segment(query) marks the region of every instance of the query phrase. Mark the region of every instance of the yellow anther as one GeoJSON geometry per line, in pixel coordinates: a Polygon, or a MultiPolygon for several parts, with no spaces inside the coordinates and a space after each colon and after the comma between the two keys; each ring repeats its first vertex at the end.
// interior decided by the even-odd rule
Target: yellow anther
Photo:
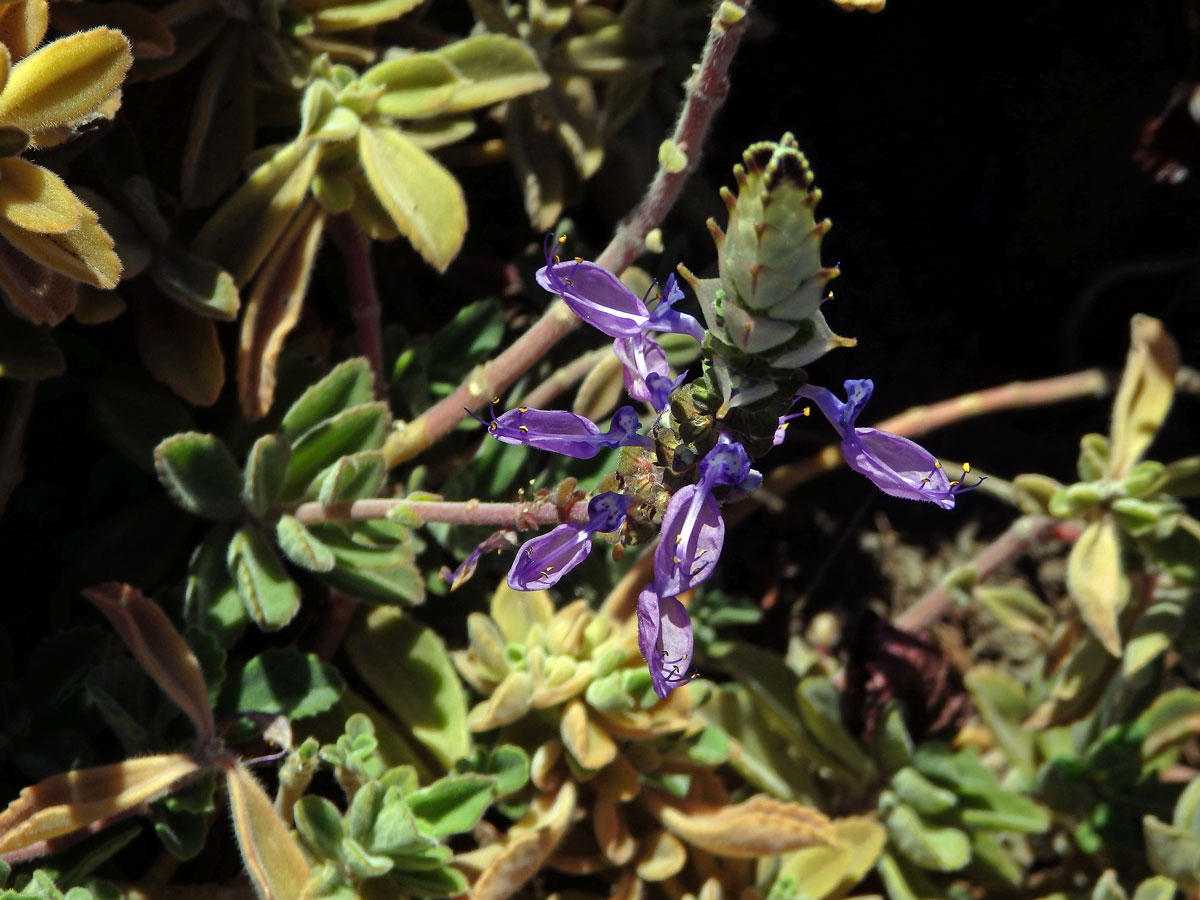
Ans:
{"type": "Polygon", "coordinates": [[[678,556],[673,556],[672,559],[675,565],[681,565],[682,561],[678,556]]]}
{"type": "Polygon", "coordinates": [[[524,433],[528,433],[528,427],[523,425],[519,425],[518,430],[524,433]]]}
{"type": "Polygon", "coordinates": [[[935,468],[938,469],[942,469],[943,467],[941,462],[936,460],[935,461],[935,468]]]}
{"type": "Polygon", "coordinates": [[[527,413],[529,410],[529,408],[523,406],[518,408],[518,412],[521,413],[527,413]]]}
{"type": "Polygon", "coordinates": [[[574,258],[576,263],[582,263],[583,261],[582,257],[578,256],[574,258]]]}
{"type": "Polygon", "coordinates": [[[963,462],[963,468],[964,474],[969,474],[971,471],[971,464],[968,462],[963,462]]]}
{"type": "Polygon", "coordinates": [[[495,396],[491,401],[493,405],[498,404],[501,402],[501,398],[499,396],[495,396]]]}
{"type": "Polygon", "coordinates": [[[558,244],[565,244],[567,237],[564,233],[563,235],[559,236],[557,240],[558,244]]]}
{"type": "Polygon", "coordinates": [[[802,410],[802,415],[806,417],[810,415],[811,411],[811,407],[805,406],[802,410]]]}
{"type": "Polygon", "coordinates": [[[682,540],[682,536],[683,535],[679,534],[675,536],[675,540],[676,546],[680,544],[682,540]]]}
{"type": "Polygon", "coordinates": [[[568,278],[563,279],[568,286],[573,286],[573,282],[568,278]]]}

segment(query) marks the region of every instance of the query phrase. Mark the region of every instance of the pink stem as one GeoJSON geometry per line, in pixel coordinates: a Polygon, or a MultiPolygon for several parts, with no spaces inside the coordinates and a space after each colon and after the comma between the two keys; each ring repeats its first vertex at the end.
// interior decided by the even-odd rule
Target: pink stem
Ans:
{"type": "Polygon", "coordinates": [[[330,228],[341,250],[346,268],[353,320],[360,351],[370,365],[374,378],[374,394],[377,399],[386,399],[386,380],[384,374],[381,318],[382,314],[380,301],[370,256],[371,242],[348,213],[331,217],[330,228]]]}
{"type": "MultiPolygon", "coordinates": [[[[621,224],[611,241],[595,262],[619,275],[641,252],[646,235],[660,223],[675,202],[687,178],[698,164],[703,143],[714,115],[727,93],[727,72],[746,26],[746,16],[729,16],[728,7],[748,14],[753,0],[740,0],[740,6],[724,2],[715,14],[699,65],[689,82],[686,96],[671,140],[688,155],[686,166],[674,172],[661,165],[639,206],[621,224]]],[[[389,437],[384,449],[389,468],[413,458],[449,432],[464,418],[467,410],[474,411],[506,389],[580,322],[560,301],[554,301],[540,319],[496,358],[476,368],[455,391],[389,437]]]]}
{"type": "Polygon", "coordinates": [[[486,525],[511,527],[520,530],[530,529],[545,524],[558,524],[568,521],[584,524],[588,522],[587,501],[575,502],[566,512],[550,500],[510,503],[495,503],[411,500],[378,498],[324,506],[317,502],[307,502],[300,505],[291,514],[306,526],[328,522],[373,520],[387,518],[390,512],[401,506],[405,507],[423,521],[465,525],[486,525]]]}

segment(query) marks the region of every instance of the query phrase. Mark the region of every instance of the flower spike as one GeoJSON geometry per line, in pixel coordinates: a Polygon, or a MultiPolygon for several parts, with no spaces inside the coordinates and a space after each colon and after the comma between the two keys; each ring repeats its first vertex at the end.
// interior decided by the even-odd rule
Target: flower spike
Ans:
{"type": "Polygon", "coordinates": [[[696,673],[688,673],[692,660],[694,640],[691,622],[685,607],[675,596],[660,597],[653,585],[647,585],[640,593],[637,603],[638,636],[639,648],[648,665],[654,690],[660,698],[666,698],[672,690],[694,678],[696,673]]]}
{"type": "Polygon", "coordinates": [[[641,427],[636,411],[630,406],[621,407],[614,413],[608,432],[602,433],[597,425],[581,415],[559,410],[539,410],[521,406],[495,417],[493,402],[493,419],[486,422],[468,411],[477,421],[486,425],[491,436],[504,443],[523,445],[581,459],[593,459],[601,450],[625,446],[653,447],[652,439],[637,433],[641,427]]]}
{"type": "Polygon", "coordinates": [[[965,486],[961,480],[951,481],[936,458],[926,449],[905,437],[871,428],[858,428],[854,424],[873,391],[873,380],[863,379],[844,382],[848,400],[842,403],[828,389],[808,384],[796,394],[813,401],[842,437],[842,453],[849,467],[870,479],[883,492],[895,497],[932,502],[944,509],[952,509],[955,504],[955,494],[979,485],[965,486]]]}
{"type": "Polygon", "coordinates": [[[590,555],[593,534],[616,531],[625,520],[629,498],[614,491],[596,495],[588,505],[589,521],[587,525],[566,523],[543,535],[533,538],[521,547],[507,577],[507,583],[512,589],[524,591],[541,590],[554,586],[560,579],[590,555]]]}

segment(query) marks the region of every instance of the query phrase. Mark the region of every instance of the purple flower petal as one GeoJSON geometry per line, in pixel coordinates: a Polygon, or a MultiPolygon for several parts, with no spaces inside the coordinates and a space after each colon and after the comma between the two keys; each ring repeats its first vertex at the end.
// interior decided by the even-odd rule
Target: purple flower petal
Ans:
{"type": "Polygon", "coordinates": [[[849,467],[870,479],[882,492],[895,497],[931,502],[945,509],[952,509],[955,504],[955,495],[966,488],[959,482],[951,482],[934,456],[927,450],[909,439],[887,432],[871,428],[855,428],[854,424],[873,391],[873,382],[868,379],[844,381],[848,399],[844,404],[825,388],[806,384],[796,396],[812,399],[842,437],[841,449],[849,467]]]}
{"type": "Polygon", "coordinates": [[[648,377],[655,374],[669,378],[670,371],[665,352],[656,340],[640,333],[635,336],[615,339],[613,347],[614,352],[623,365],[625,389],[634,400],[645,403],[651,402],[653,394],[647,382],[648,377]]]}
{"type": "Polygon", "coordinates": [[[655,587],[661,596],[676,596],[709,578],[723,546],[725,527],[717,501],[699,485],[688,485],[676,492],[672,497],[663,520],[659,544],[655,551],[655,587]]]}
{"type": "Polygon", "coordinates": [[[450,590],[454,591],[471,578],[476,570],[479,561],[485,553],[507,547],[516,546],[517,542],[516,531],[506,528],[495,532],[478,545],[463,561],[457,568],[452,571],[444,565],[440,571],[441,577],[450,584],[450,590]]]}
{"type": "Polygon", "coordinates": [[[645,324],[647,330],[685,334],[690,336],[699,343],[703,342],[705,332],[696,318],[690,315],[673,310],[673,305],[685,296],[682,290],[677,284],[675,275],[673,272],[668,278],[663,291],[663,296],[645,324]]]}
{"type": "Polygon", "coordinates": [[[535,277],[539,285],[549,292],[559,295],[575,315],[604,333],[614,337],[629,337],[640,334],[649,317],[645,303],[636,295],[621,283],[616,275],[595,263],[579,259],[558,261],[552,253],[557,245],[548,234],[546,245],[546,266],[538,270],[535,277]]]}
{"type": "Polygon", "coordinates": [[[521,547],[508,574],[507,583],[512,589],[525,591],[546,589],[555,585],[566,574],[586,559],[591,550],[591,535],[581,526],[568,523],[557,527],[546,534],[533,538],[521,547]]]}
{"type": "Polygon", "coordinates": [[[625,520],[629,499],[624,495],[614,492],[607,492],[596,495],[590,502],[588,507],[589,522],[585,530],[590,533],[605,533],[617,530],[625,520]]]}
{"type": "Polygon", "coordinates": [[[633,445],[647,447],[653,446],[653,442],[649,437],[637,434],[641,424],[633,407],[623,407],[615,412],[609,431],[603,434],[595,424],[583,416],[560,410],[540,410],[524,407],[520,407],[504,413],[487,424],[491,436],[505,443],[523,445],[581,459],[590,459],[604,449],[633,445]]]}
{"type": "Polygon", "coordinates": [[[692,680],[688,673],[692,660],[694,641],[691,623],[685,607],[675,596],[661,597],[649,584],[639,595],[637,606],[639,648],[648,666],[655,692],[661,698],[666,698],[673,689],[692,680]]]}

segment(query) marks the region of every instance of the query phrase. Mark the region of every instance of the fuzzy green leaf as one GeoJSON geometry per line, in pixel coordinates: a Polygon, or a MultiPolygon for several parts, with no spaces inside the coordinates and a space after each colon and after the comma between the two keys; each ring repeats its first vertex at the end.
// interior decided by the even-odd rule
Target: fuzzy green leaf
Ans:
{"type": "Polygon", "coordinates": [[[154,450],[155,467],[160,481],[177,504],[190,513],[217,520],[234,518],[242,512],[242,476],[230,451],[220,439],[212,435],[190,432],[170,437],[158,444],[154,450]]]}
{"type": "Polygon", "coordinates": [[[318,493],[318,502],[326,506],[337,503],[375,497],[382,487],[386,476],[386,463],[382,452],[372,450],[343,457],[327,470],[318,493]]]}
{"type": "Polygon", "coordinates": [[[341,815],[335,806],[325,798],[314,795],[300,797],[294,808],[293,815],[298,831],[305,842],[317,855],[333,860],[339,860],[341,843],[345,835],[341,815]]]}
{"type": "Polygon", "coordinates": [[[956,871],[964,867],[970,860],[971,853],[969,840],[963,832],[955,828],[934,826],[927,823],[911,808],[901,804],[893,808],[885,818],[889,834],[896,847],[910,860],[923,868],[944,872],[956,871]]]}
{"type": "Polygon", "coordinates": [[[236,585],[238,593],[247,612],[259,627],[265,630],[276,630],[288,624],[300,608],[300,593],[295,583],[290,580],[281,562],[270,545],[257,530],[247,527],[239,530],[230,543],[227,552],[227,565],[236,585]]]}
{"type": "Polygon", "coordinates": [[[282,431],[288,439],[294,441],[326,420],[342,412],[369,402],[373,399],[373,377],[368,363],[363,357],[356,357],[340,363],[321,379],[312,385],[292,404],[284,415],[281,424],[282,431]]]}
{"type": "Polygon", "coordinates": [[[283,499],[296,500],[313,493],[315,479],[327,468],[335,464],[343,457],[364,451],[381,449],[392,419],[385,403],[367,403],[352,408],[327,419],[295,441],[286,474],[282,494],[283,499]]]}
{"type": "Polygon", "coordinates": [[[230,713],[255,712],[284,715],[296,719],[319,714],[332,706],[338,699],[344,687],[343,680],[335,668],[312,654],[302,654],[291,649],[275,648],[264,652],[248,661],[242,671],[228,680],[222,692],[220,707],[230,713]]]}
{"type": "Polygon", "coordinates": [[[425,833],[440,838],[469,831],[477,823],[496,796],[496,784],[494,780],[484,775],[466,774],[446,777],[425,788],[415,792],[406,798],[409,807],[420,823],[425,833]]]}
{"type": "Polygon", "coordinates": [[[244,468],[242,493],[245,506],[254,516],[266,516],[280,495],[290,454],[290,447],[287,440],[279,435],[267,434],[256,440],[248,454],[244,468]]]}
{"type": "Polygon", "coordinates": [[[447,103],[458,88],[461,79],[452,65],[433,53],[419,53],[381,62],[367,71],[360,80],[363,85],[382,86],[385,90],[376,103],[375,110],[381,115],[400,119],[423,118],[442,113],[447,103]]]}
{"type": "Polygon", "coordinates": [[[323,573],[331,571],[336,563],[336,557],[330,548],[313,535],[311,531],[293,516],[284,513],[276,524],[276,539],[285,557],[294,564],[309,571],[323,573]]]}

